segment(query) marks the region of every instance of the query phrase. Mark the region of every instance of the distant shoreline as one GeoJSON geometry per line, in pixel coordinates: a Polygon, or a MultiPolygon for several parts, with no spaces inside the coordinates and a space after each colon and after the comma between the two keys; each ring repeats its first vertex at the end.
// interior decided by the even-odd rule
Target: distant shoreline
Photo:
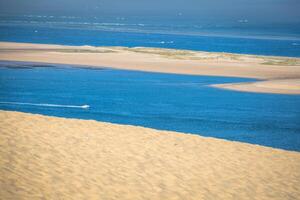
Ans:
{"type": "MultiPolygon", "coordinates": [[[[1,40],[0,38],[0,47],[3,42],[3,44],[7,43],[22,44],[45,45],[56,46],[68,47],[70,47],[77,48],[75,47],[83,48],[81,47],[102,48],[110,48],[114,49],[115,48],[134,49],[138,48],[149,49],[155,49],[159,50],[159,49],[168,51],[185,51],[202,53],[223,54],[228,54],[244,56],[253,56],[260,57],[273,58],[294,59],[300,59],[300,56],[291,56],[267,54],[244,53],[239,53],[227,51],[211,51],[199,50],[182,48],[162,47],[141,46],[127,46],[115,45],[111,46],[107,45],[90,45],[64,44],[53,42],[54,43],[29,42],[25,42],[27,41],[22,42],[11,40],[1,40]]],[[[295,40],[300,42],[300,39],[291,39],[291,41],[295,41],[295,40]]],[[[251,39],[260,39],[258,38],[248,38],[251,39]]],[[[260,38],[263,39],[268,39],[266,38],[260,38]]],[[[224,36],[220,36],[218,37],[222,37],[224,36]]],[[[209,35],[206,36],[209,37],[209,35]]],[[[219,36],[214,36],[217,37],[219,36]]],[[[234,38],[236,37],[231,37],[234,38]]],[[[269,39],[272,40],[274,39],[269,39]]]]}
{"type": "Polygon", "coordinates": [[[152,72],[198,75],[252,78],[263,80],[256,84],[251,83],[247,84],[233,84],[213,85],[213,87],[251,92],[277,93],[282,94],[300,94],[300,58],[286,57],[266,56],[250,55],[227,53],[216,53],[196,51],[138,47],[134,48],[116,47],[71,46],[58,45],[23,43],[0,42],[0,60],[7,61],[19,61],[36,62],[54,64],[67,64],[97,67],[107,67],[111,68],[152,72]]]}

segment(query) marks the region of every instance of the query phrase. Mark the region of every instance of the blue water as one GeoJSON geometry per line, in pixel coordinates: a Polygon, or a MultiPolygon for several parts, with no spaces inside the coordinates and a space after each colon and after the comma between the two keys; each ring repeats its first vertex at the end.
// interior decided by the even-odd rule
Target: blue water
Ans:
{"type": "Polygon", "coordinates": [[[66,66],[54,66],[37,65],[32,69],[32,64],[5,62],[0,62],[0,109],[11,110],[73,118],[88,119],[124,124],[136,125],[165,130],[170,130],[251,143],[290,150],[300,151],[300,95],[281,95],[235,92],[208,87],[209,84],[254,81],[250,79],[206,76],[198,76],[140,72],[108,69],[80,68],[74,68],[66,66]],[[89,108],[80,107],[88,104],[89,108]],[[9,65],[15,68],[5,68],[9,65]]]}
{"type": "Polygon", "coordinates": [[[118,46],[135,47],[139,46],[152,47],[182,49],[207,51],[216,52],[225,52],[266,55],[300,57],[300,24],[280,25],[260,25],[236,21],[224,22],[220,24],[202,20],[184,20],[176,19],[162,20],[159,18],[146,19],[142,17],[128,18],[117,17],[89,18],[81,18],[69,16],[2,16],[0,18],[0,41],[28,42],[73,45],[112,46],[118,46]]]}

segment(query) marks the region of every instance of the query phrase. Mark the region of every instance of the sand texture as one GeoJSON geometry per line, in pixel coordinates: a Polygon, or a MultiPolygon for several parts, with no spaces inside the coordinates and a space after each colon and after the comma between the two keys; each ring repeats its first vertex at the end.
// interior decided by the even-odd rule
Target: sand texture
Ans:
{"type": "Polygon", "coordinates": [[[91,121],[50,117],[16,112],[0,111],[0,199],[75,199],[132,200],[147,199],[151,200],[188,199],[223,199],[255,199],[259,200],[270,199],[300,199],[300,153],[281,150],[247,144],[172,132],[160,131],[152,129],[91,121]]]}
{"type": "MultiPolygon", "coordinates": [[[[213,53],[196,51],[178,50],[151,48],[100,47],[82,46],[70,46],[20,43],[0,42],[0,60],[21,61],[83,65],[99,67],[110,67],[119,69],[136,70],[156,72],[201,75],[222,76],[253,78],[270,81],[278,79],[284,79],[290,84],[286,84],[284,89],[269,87],[262,90],[255,87],[251,90],[260,92],[277,93],[279,92],[287,94],[300,94],[300,92],[294,80],[300,79],[300,58],[274,57],[247,55],[224,53],[213,53]]],[[[244,91],[249,87],[243,84],[233,89],[244,91]]]]}

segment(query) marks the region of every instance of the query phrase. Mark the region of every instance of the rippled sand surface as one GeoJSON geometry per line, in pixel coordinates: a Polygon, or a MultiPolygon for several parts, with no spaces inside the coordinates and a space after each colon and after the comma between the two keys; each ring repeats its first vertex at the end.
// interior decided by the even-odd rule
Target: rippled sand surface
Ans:
{"type": "Polygon", "coordinates": [[[172,132],[160,131],[146,128],[91,121],[50,117],[16,112],[0,111],[0,199],[125,199],[179,199],[294,199],[300,199],[300,153],[281,150],[247,144],[172,132]]]}

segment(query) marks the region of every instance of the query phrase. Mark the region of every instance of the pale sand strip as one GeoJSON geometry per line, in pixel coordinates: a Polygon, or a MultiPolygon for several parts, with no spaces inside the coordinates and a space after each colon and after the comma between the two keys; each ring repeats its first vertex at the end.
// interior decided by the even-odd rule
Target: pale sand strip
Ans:
{"type": "Polygon", "coordinates": [[[233,90],[240,91],[249,92],[270,93],[271,90],[271,93],[284,94],[299,94],[300,88],[300,79],[284,79],[280,80],[261,81],[246,83],[220,84],[216,84],[211,86],[214,87],[233,90]]]}
{"type": "MultiPolygon", "coordinates": [[[[155,72],[201,75],[224,76],[241,77],[254,78],[272,81],[274,79],[285,79],[290,83],[280,92],[288,94],[292,93],[300,94],[300,90],[295,88],[293,81],[300,78],[300,58],[274,57],[220,53],[215,53],[191,51],[165,49],[143,48],[107,47],[73,46],[51,45],[40,44],[18,43],[0,42],[0,60],[24,61],[81,65],[97,66],[104,67],[111,67],[119,69],[136,70],[155,72]]],[[[253,88],[253,91],[258,91],[277,93],[279,88],[267,88],[261,89],[258,87],[253,88]]],[[[238,89],[243,90],[245,85],[240,85],[238,89]]]]}
{"type": "Polygon", "coordinates": [[[187,199],[213,199],[260,199],[300,199],[300,153],[281,150],[247,144],[172,132],[160,131],[152,129],[99,122],[60,118],[14,112],[0,111],[0,199],[79,199],[132,200],[147,199],[152,200],[187,199]]]}

